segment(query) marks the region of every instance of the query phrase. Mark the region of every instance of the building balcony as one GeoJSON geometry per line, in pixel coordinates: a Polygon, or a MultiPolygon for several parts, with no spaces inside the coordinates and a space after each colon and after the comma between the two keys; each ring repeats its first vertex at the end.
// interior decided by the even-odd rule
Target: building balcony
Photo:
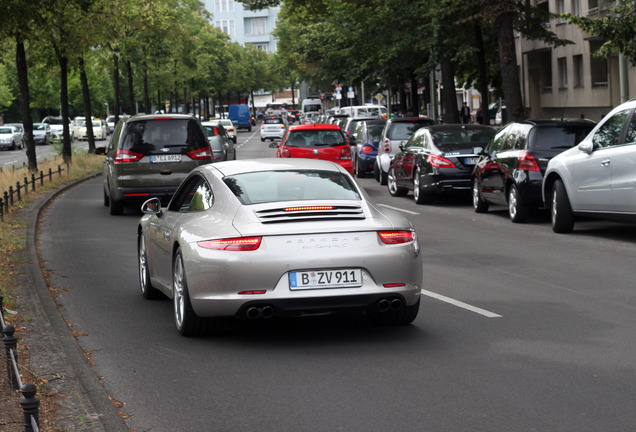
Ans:
{"type": "Polygon", "coordinates": [[[254,11],[244,10],[243,14],[243,18],[252,18],[269,17],[270,13],[269,9],[261,9],[263,10],[258,10],[254,11]]]}
{"type": "Polygon", "coordinates": [[[258,43],[269,43],[273,40],[272,39],[271,35],[267,34],[259,34],[253,35],[249,34],[245,34],[244,39],[245,43],[257,44],[258,43]]]}

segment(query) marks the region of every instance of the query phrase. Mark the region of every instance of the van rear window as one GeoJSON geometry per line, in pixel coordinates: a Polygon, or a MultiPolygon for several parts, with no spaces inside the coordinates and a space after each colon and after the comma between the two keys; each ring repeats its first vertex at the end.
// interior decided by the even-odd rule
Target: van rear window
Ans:
{"type": "Polygon", "coordinates": [[[184,154],[190,151],[209,146],[207,138],[198,123],[193,119],[174,119],[170,120],[129,121],[124,129],[120,148],[142,154],[153,154],[161,152],[163,154],[184,154]]]}

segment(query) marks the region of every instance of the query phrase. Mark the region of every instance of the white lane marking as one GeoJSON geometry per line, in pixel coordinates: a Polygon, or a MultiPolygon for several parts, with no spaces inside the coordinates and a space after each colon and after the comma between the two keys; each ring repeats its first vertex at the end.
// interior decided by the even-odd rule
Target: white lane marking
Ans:
{"type": "Polygon", "coordinates": [[[451,298],[426,290],[422,289],[421,294],[434,298],[439,300],[476,313],[485,316],[489,318],[498,318],[502,316],[486,310],[473,306],[451,298]]]}
{"type": "Polygon", "coordinates": [[[380,206],[394,210],[410,214],[414,215],[418,215],[421,213],[415,212],[414,212],[400,208],[395,207],[383,204],[377,204],[380,206]]]}

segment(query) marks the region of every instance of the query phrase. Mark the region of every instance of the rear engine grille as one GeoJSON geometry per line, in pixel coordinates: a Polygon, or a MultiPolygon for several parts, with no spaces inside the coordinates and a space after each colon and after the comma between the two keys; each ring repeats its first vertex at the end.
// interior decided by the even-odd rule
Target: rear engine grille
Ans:
{"type": "Polygon", "coordinates": [[[262,223],[275,223],[304,221],[327,220],[358,220],[365,219],[364,213],[361,207],[357,205],[318,205],[310,206],[280,207],[256,211],[256,215],[262,223]]]}

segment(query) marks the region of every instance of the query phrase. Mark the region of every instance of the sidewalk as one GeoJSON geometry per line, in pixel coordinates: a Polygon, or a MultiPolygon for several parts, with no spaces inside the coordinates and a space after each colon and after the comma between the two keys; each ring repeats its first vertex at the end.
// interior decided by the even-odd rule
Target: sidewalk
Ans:
{"type": "MultiPolygon", "coordinates": [[[[16,270],[19,279],[19,287],[16,292],[16,308],[23,319],[24,336],[18,343],[28,347],[28,363],[20,365],[30,370],[45,383],[36,397],[43,398],[52,397],[59,406],[54,424],[40,424],[43,430],[88,431],[129,431],[127,427],[109,398],[97,375],[88,363],[80,346],[72,334],[48,288],[37,254],[37,229],[39,215],[54,198],[76,184],[95,176],[91,176],[49,192],[41,196],[28,207],[18,210],[15,214],[15,219],[26,224],[25,232],[26,242],[21,269],[16,270]]],[[[20,404],[17,395],[14,403],[20,404]]]]}

